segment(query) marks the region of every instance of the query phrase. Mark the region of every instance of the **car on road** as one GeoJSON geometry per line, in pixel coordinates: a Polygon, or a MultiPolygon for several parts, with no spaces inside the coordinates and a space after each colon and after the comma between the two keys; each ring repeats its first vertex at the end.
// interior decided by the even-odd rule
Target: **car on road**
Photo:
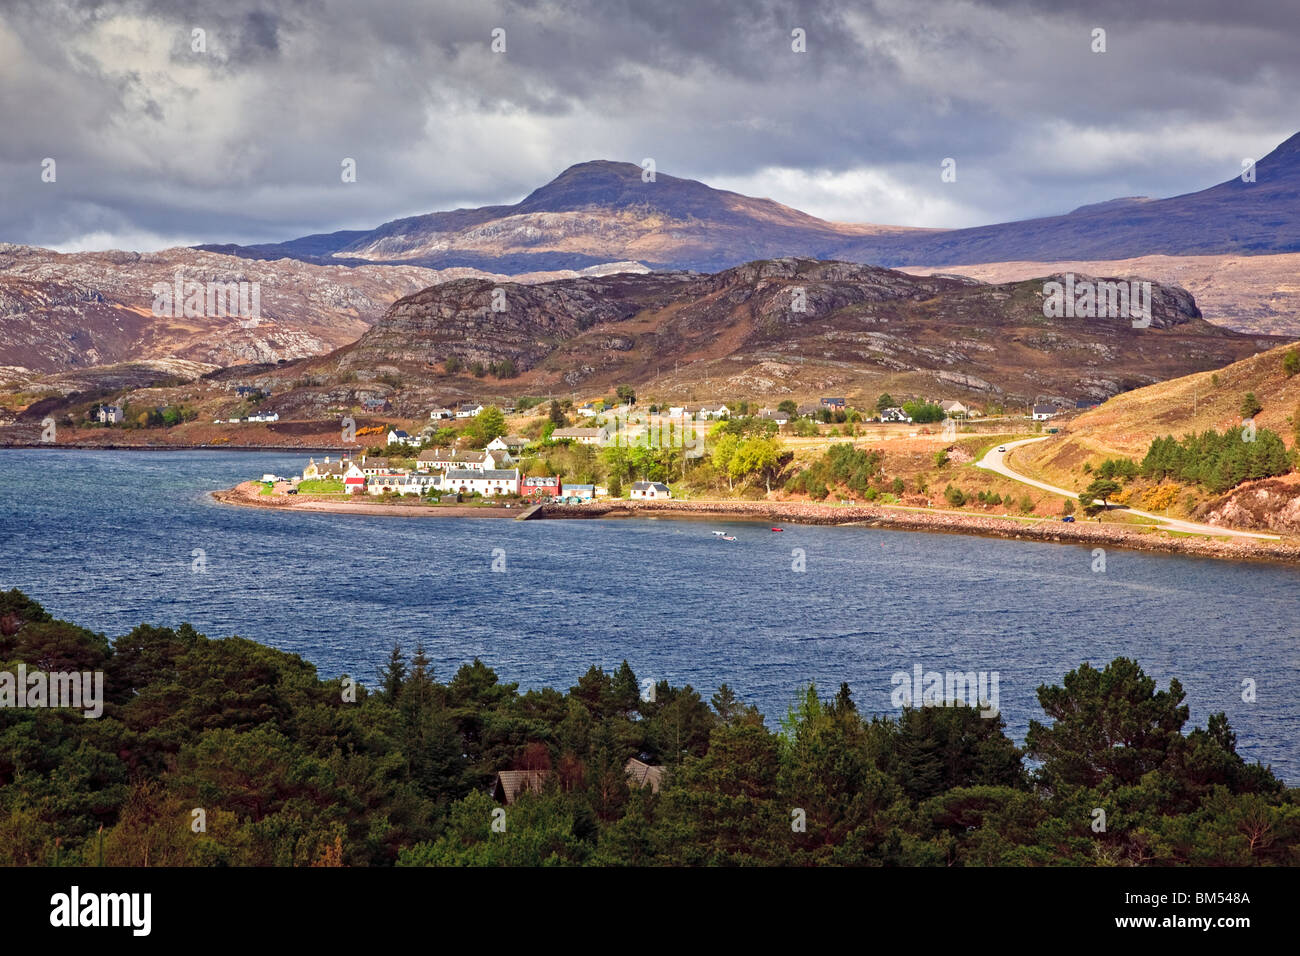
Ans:
{"type": "Polygon", "coordinates": [[[1075,517],[1072,515],[1068,515],[1061,518],[1062,522],[1071,523],[1075,522],[1075,517]]]}
{"type": "Polygon", "coordinates": [[[997,452],[1001,453],[1005,453],[1007,450],[1006,446],[1000,446],[997,448],[997,452]]]}

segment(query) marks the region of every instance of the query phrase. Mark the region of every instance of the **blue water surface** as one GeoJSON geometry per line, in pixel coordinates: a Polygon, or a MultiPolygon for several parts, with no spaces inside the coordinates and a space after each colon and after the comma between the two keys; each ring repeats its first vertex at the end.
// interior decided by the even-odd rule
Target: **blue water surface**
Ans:
{"type": "Polygon", "coordinates": [[[639,677],[692,685],[708,698],[723,681],[775,721],[809,680],[827,697],[845,681],[863,712],[891,712],[892,674],[913,669],[998,672],[1001,712],[1019,743],[1031,719],[1043,719],[1035,690],[1085,661],[1101,665],[1120,655],[1133,657],[1164,687],[1173,676],[1185,686],[1192,724],[1203,726],[1210,712],[1226,711],[1244,757],[1269,764],[1293,785],[1300,777],[1300,567],[1107,551],[1105,573],[1095,573],[1088,548],[950,535],[788,525],[777,535],[764,523],[625,519],[516,522],[483,518],[401,518],[279,512],[217,504],[207,493],[265,473],[300,473],[307,456],[278,453],[31,450],[0,450],[0,588],[19,587],[54,614],[115,637],[142,622],[171,626],[187,621],[211,637],[238,634],[304,656],[326,677],[348,673],[369,684],[393,643],[423,643],[440,680],[476,656],[522,687],[570,687],[592,663],[610,670],[626,658],[639,677]],[[804,550],[806,572],[793,571],[795,548],[804,550]],[[1246,680],[1256,683],[1255,701],[1242,701],[1246,680]],[[711,530],[728,530],[734,543],[713,536],[711,530]],[[493,572],[494,555],[504,558],[505,571],[493,572]]]}

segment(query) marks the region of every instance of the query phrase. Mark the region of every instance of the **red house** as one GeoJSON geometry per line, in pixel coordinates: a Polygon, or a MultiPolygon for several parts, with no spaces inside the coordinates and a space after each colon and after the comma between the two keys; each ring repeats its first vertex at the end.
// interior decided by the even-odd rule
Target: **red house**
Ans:
{"type": "Polygon", "coordinates": [[[524,497],[558,497],[561,493],[561,482],[559,478],[554,476],[529,476],[522,479],[520,493],[524,497]]]}

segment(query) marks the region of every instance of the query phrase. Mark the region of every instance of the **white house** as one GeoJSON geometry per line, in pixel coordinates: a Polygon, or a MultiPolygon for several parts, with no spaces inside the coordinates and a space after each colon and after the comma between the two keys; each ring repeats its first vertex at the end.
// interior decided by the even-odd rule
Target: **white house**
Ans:
{"type": "Polygon", "coordinates": [[[579,444],[601,446],[607,444],[609,437],[609,431],[606,425],[590,428],[572,427],[555,429],[550,436],[553,441],[569,440],[579,444]]]}
{"type": "Polygon", "coordinates": [[[99,406],[96,412],[96,418],[98,422],[106,424],[116,424],[121,423],[124,419],[124,412],[120,405],[114,404],[99,406]]]}
{"type": "Polygon", "coordinates": [[[440,490],[444,476],[440,473],[412,473],[407,476],[408,485],[413,489],[423,494],[431,490],[440,490]]]}
{"type": "Polygon", "coordinates": [[[940,402],[940,407],[948,418],[966,418],[969,414],[969,408],[959,401],[953,400],[940,402]]]}
{"type": "Polygon", "coordinates": [[[1036,421],[1043,421],[1051,418],[1058,414],[1060,410],[1057,406],[1050,404],[1034,404],[1032,412],[1032,418],[1036,421]]]}
{"type": "Polygon", "coordinates": [[[730,409],[724,404],[714,406],[706,405],[699,408],[698,415],[701,419],[710,420],[716,420],[730,417],[730,409]]]}
{"type": "Polygon", "coordinates": [[[508,452],[497,450],[472,451],[452,449],[426,449],[417,456],[416,463],[417,470],[423,472],[431,470],[461,470],[482,472],[489,469],[498,468],[511,462],[508,452]]]}
{"type": "Polygon", "coordinates": [[[394,429],[390,429],[387,438],[388,444],[401,444],[405,445],[416,444],[419,442],[403,430],[394,429]]]}
{"type": "Polygon", "coordinates": [[[475,471],[454,469],[446,472],[442,480],[442,490],[448,493],[479,494],[485,497],[492,496],[518,494],[520,485],[520,472],[516,469],[505,470],[493,469],[475,471]]]}
{"type": "Polygon", "coordinates": [[[443,479],[442,474],[413,474],[400,469],[391,469],[365,478],[365,491],[371,495],[380,495],[387,491],[399,494],[424,494],[431,490],[440,490],[443,479]]]}
{"type": "Polygon", "coordinates": [[[512,464],[511,450],[507,441],[502,437],[495,438],[485,446],[485,450],[491,454],[498,468],[503,466],[512,464]]]}
{"type": "Polygon", "coordinates": [[[478,404],[462,404],[456,412],[456,418],[461,419],[465,419],[475,417],[485,409],[485,406],[478,404]]]}
{"type": "Polygon", "coordinates": [[[378,495],[388,492],[403,494],[414,490],[409,484],[409,474],[402,470],[390,469],[369,475],[366,479],[366,492],[371,495],[378,495]]]}
{"type": "Polygon", "coordinates": [[[898,422],[911,423],[913,419],[900,408],[896,407],[890,407],[880,410],[880,418],[881,422],[898,422]]]}
{"type": "Polygon", "coordinates": [[[763,409],[759,411],[758,417],[763,420],[770,421],[780,426],[788,424],[790,417],[788,413],[777,410],[767,409],[763,409]]]}
{"type": "Polygon", "coordinates": [[[659,482],[643,481],[635,481],[631,486],[630,497],[647,499],[654,498],[671,498],[671,492],[667,485],[659,482]]]}
{"type": "Polygon", "coordinates": [[[302,475],[304,480],[333,478],[342,480],[349,475],[361,476],[364,474],[354,461],[347,459],[331,462],[327,456],[322,463],[316,463],[313,458],[309,460],[308,465],[304,467],[302,475]]]}
{"type": "Polygon", "coordinates": [[[460,454],[455,449],[434,448],[422,450],[416,458],[416,469],[421,472],[426,472],[432,470],[440,470],[451,467],[456,467],[460,454]]]}
{"type": "Polygon", "coordinates": [[[344,481],[344,490],[346,494],[366,493],[367,477],[360,473],[360,469],[356,469],[354,474],[351,469],[345,474],[344,481]]]}
{"type": "Polygon", "coordinates": [[[430,410],[429,418],[433,420],[452,419],[456,415],[452,410],[442,407],[436,407],[430,410]]]}

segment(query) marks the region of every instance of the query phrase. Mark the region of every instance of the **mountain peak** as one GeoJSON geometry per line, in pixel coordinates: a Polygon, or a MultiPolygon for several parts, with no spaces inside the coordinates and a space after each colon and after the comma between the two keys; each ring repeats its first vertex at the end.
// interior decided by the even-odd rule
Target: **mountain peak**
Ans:
{"type": "Polygon", "coordinates": [[[709,201],[716,205],[722,196],[729,195],[697,181],[684,179],[656,172],[653,180],[643,179],[644,168],[637,164],[607,160],[592,160],[570,166],[551,181],[528,195],[516,208],[519,213],[573,211],[591,207],[655,206],[669,212],[676,212],[683,201],[698,203],[709,201]]]}

